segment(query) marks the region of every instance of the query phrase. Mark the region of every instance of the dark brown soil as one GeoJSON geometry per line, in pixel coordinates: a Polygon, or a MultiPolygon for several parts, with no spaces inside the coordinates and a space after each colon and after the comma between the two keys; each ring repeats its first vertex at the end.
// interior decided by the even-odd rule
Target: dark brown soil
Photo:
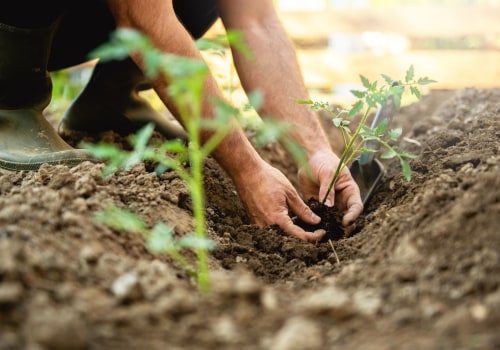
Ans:
{"type": "MultiPolygon", "coordinates": [[[[337,240],[348,237],[353,231],[342,226],[342,219],[343,217],[340,211],[335,207],[327,207],[317,200],[313,198],[309,198],[306,202],[313,212],[321,218],[321,222],[319,224],[315,225],[308,224],[297,218],[292,216],[295,224],[309,232],[313,232],[316,230],[321,229],[326,232],[321,241],[326,242],[330,240],[337,240]]],[[[358,219],[362,221],[362,216],[358,219]]]]}
{"type": "MultiPolygon", "coordinates": [[[[93,219],[94,213],[112,203],[142,215],[150,226],[162,221],[172,226],[178,236],[191,231],[193,226],[187,188],[173,172],[158,177],[143,165],[102,179],[100,165],[85,163],[71,169],[63,166],[43,166],[38,172],[0,173],[0,349],[301,349],[500,349],[500,141],[500,89],[485,90],[467,89],[459,91],[434,91],[415,104],[398,111],[394,124],[404,126],[405,135],[419,140],[420,145],[405,142],[401,145],[421,155],[410,164],[414,170],[412,182],[404,181],[397,162],[386,162],[388,173],[366,207],[359,230],[347,238],[312,244],[285,235],[275,227],[258,228],[250,224],[230,181],[214,161],[208,160],[205,168],[209,235],[218,243],[211,255],[211,292],[202,296],[193,282],[165,256],[148,253],[142,235],[114,231],[93,219]]],[[[260,152],[295,182],[295,168],[279,145],[270,145],[260,152]]]]}

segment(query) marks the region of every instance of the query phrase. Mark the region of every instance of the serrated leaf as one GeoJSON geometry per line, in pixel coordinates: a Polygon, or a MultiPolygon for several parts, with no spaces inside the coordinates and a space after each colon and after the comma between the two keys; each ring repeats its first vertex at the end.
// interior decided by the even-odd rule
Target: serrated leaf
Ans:
{"type": "Polygon", "coordinates": [[[387,75],[385,74],[381,74],[381,75],[387,84],[390,85],[393,83],[393,79],[387,75]]]}
{"type": "Polygon", "coordinates": [[[369,80],[363,75],[360,75],[360,79],[362,83],[362,84],[366,89],[370,90],[371,88],[371,84],[369,80]]]}
{"type": "Polygon", "coordinates": [[[394,128],[396,129],[391,129],[388,134],[388,139],[392,141],[392,140],[396,140],[398,138],[402,135],[402,128],[394,128]]]}
{"type": "Polygon", "coordinates": [[[375,135],[379,137],[382,137],[385,133],[387,130],[389,122],[387,118],[384,118],[383,120],[379,122],[379,124],[375,127],[374,132],[375,135]]]}
{"type": "Polygon", "coordinates": [[[417,84],[420,85],[427,85],[433,83],[434,83],[438,82],[427,77],[422,77],[424,78],[420,78],[417,80],[417,84]]]}
{"type": "Polygon", "coordinates": [[[413,95],[418,99],[422,98],[421,97],[421,94],[419,89],[415,86],[410,86],[410,90],[412,94],[413,95]]]}
{"type": "Polygon", "coordinates": [[[95,214],[95,218],[99,221],[114,229],[129,232],[144,232],[146,226],[144,222],[138,216],[131,212],[127,210],[118,208],[113,205],[104,211],[100,211],[95,214]]]}
{"type": "Polygon", "coordinates": [[[375,130],[370,127],[366,125],[360,125],[360,134],[364,136],[371,136],[375,135],[375,130]]]}
{"type": "Polygon", "coordinates": [[[414,159],[418,157],[418,156],[410,152],[406,151],[405,152],[404,150],[399,153],[401,157],[412,159],[414,159]]]}
{"type": "Polygon", "coordinates": [[[178,243],[180,248],[188,248],[197,250],[200,249],[210,250],[215,249],[216,245],[215,241],[212,240],[204,237],[198,237],[194,235],[190,234],[180,238],[178,243]]]}
{"type": "Polygon", "coordinates": [[[170,140],[170,141],[163,143],[160,147],[161,151],[166,152],[177,153],[181,153],[187,150],[187,147],[183,141],[177,140],[170,140]]]}
{"type": "Polygon", "coordinates": [[[380,99],[374,94],[368,94],[365,98],[365,100],[367,104],[370,108],[377,108],[377,107],[380,103],[380,99]]]}
{"type": "Polygon", "coordinates": [[[149,123],[142,127],[134,136],[133,134],[130,138],[131,142],[134,146],[134,149],[139,150],[141,150],[145,148],[151,137],[155,127],[153,123],[149,123]]]}
{"type": "Polygon", "coordinates": [[[400,163],[402,167],[404,178],[405,176],[406,181],[408,181],[408,183],[411,179],[411,172],[412,172],[409,164],[408,161],[404,160],[405,159],[400,158],[400,163]]]}
{"type": "Polygon", "coordinates": [[[341,118],[333,118],[332,121],[335,127],[337,127],[337,128],[341,126],[343,121],[343,119],[341,118]]]}
{"type": "Polygon", "coordinates": [[[407,83],[411,82],[414,78],[414,67],[412,64],[407,71],[405,77],[405,82],[407,83]]]}
{"type": "Polygon", "coordinates": [[[363,147],[359,149],[359,152],[362,153],[377,153],[378,151],[378,150],[365,147],[363,147]]]}
{"type": "Polygon", "coordinates": [[[348,113],[347,117],[350,118],[354,117],[355,116],[361,112],[364,106],[364,103],[361,101],[356,101],[358,102],[354,103],[348,113]]]}
{"type": "Polygon", "coordinates": [[[379,156],[383,159],[391,159],[398,155],[397,154],[393,149],[390,149],[385,152],[384,152],[379,156]]]}
{"type": "Polygon", "coordinates": [[[350,90],[350,91],[355,97],[360,98],[364,98],[366,94],[366,91],[356,90],[350,90]]]}
{"type": "Polygon", "coordinates": [[[174,249],[176,250],[177,248],[174,240],[172,228],[165,224],[161,223],[155,225],[155,226],[147,238],[147,242],[148,248],[151,252],[155,253],[159,253],[174,249]]]}

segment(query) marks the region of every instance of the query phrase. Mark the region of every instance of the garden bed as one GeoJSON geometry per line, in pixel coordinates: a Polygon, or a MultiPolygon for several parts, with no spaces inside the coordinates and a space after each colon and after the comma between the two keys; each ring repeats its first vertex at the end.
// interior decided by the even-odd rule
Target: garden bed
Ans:
{"type": "MultiPolygon", "coordinates": [[[[413,181],[405,182],[397,162],[385,163],[388,173],[366,207],[351,237],[315,244],[284,235],[277,227],[258,228],[248,224],[248,219],[229,179],[210,158],[205,165],[208,231],[218,246],[210,255],[211,287],[209,295],[201,295],[193,282],[165,256],[150,254],[141,235],[114,231],[93,219],[93,214],[112,203],[141,215],[151,226],[160,221],[170,224],[179,236],[192,231],[192,217],[188,189],[173,172],[158,177],[142,165],[104,179],[100,175],[101,165],[85,163],[71,169],[63,166],[43,166],[38,172],[0,173],[0,349],[332,349],[492,349],[500,347],[500,234],[500,179],[499,175],[500,89],[435,91],[397,113],[393,123],[404,128],[404,134],[419,141],[421,145],[405,144],[421,156],[412,162],[413,181]]],[[[279,145],[270,145],[259,152],[294,181],[295,168],[279,145]]]]}

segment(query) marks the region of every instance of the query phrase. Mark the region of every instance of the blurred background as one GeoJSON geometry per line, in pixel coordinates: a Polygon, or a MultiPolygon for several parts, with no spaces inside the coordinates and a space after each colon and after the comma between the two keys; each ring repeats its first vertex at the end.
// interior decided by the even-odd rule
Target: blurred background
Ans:
{"type": "Polygon", "coordinates": [[[406,69],[413,63],[417,76],[428,76],[438,82],[428,87],[434,89],[457,89],[468,87],[488,88],[500,86],[500,0],[279,0],[275,2],[285,26],[295,44],[306,83],[313,95],[333,94],[334,99],[349,98],[349,89],[359,84],[359,73],[376,80],[382,72],[394,78],[402,78],[406,69]]]}
{"type": "MultiPolygon", "coordinates": [[[[285,27],[295,45],[305,81],[313,99],[328,100],[345,105],[352,97],[349,90],[359,87],[359,75],[363,74],[371,80],[378,79],[382,73],[396,79],[402,78],[410,65],[414,65],[417,77],[426,76],[438,81],[428,89],[459,89],[467,87],[488,88],[500,86],[500,0],[287,0],[274,0],[285,27]]],[[[222,32],[222,26],[218,22],[210,32],[217,33],[222,32]]]]}
{"type": "MultiPolygon", "coordinates": [[[[347,105],[353,98],[349,91],[360,86],[360,73],[371,80],[380,79],[381,73],[396,79],[402,79],[409,66],[414,65],[416,77],[428,77],[438,82],[425,88],[430,89],[461,89],[467,87],[488,88],[500,86],[500,0],[275,0],[275,5],[283,23],[295,46],[306,84],[312,99],[347,105]]],[[[231,63],[230,54],[228,50],[225,55],[204,53],[220,84],[232,101],[244,102],[245,98],[231,63]]],[[[88,78],[91,67],[87,66],[55,74],[53,108],[58,109],[68,99],[72,99],[88,78]],[[66,78],[68,74],[72,77],[70,85],[66,78]]],[[[207,34],[208,38],[225,33],[219,20],[207,34]]],[[[160,109],[162,103],[150,96],[160,109]]]]}

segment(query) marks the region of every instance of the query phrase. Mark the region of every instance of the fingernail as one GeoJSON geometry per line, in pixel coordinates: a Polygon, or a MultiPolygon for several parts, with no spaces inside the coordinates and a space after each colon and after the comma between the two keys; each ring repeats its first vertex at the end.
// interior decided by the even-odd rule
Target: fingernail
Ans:
{"type": "Polygon", "coordinates": [[[313,212],[312,211],[311,218],[314,222],[315,222],[319,223],[321,220],[321,218],[313,212]]]}
{"type": "Polygon", "coordinates": [[[325,206],[330,207],[334,206],[333,205],[331,200],[329,199],[328,198],[325,202],[325,206]]]}

